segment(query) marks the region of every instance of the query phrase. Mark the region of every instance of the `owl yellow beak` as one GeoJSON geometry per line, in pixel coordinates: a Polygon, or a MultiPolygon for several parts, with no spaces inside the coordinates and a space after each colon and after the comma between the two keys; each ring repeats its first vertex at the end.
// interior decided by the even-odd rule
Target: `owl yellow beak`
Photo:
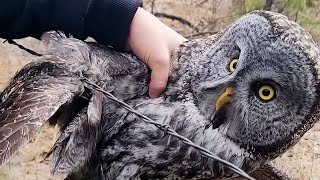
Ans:
{"type": "Polygon", "coordinates": [[[216,102],[216,107],[215,105],[216,111],[217,111],[221,109],[226,103],[230,102],[231,98],[231,97],[233,94],[233,88],[229,86],[224,90],[226,91],[222,94],[220,96],[216,102]]]}

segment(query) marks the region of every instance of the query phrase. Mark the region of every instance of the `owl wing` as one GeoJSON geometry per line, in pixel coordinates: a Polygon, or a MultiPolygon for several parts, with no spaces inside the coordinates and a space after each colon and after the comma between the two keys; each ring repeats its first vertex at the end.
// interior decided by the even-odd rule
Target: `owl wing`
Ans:
{"type": "MultiPolygon", "coordinates": [[[[121,53],[93,42],[92,43],[88,43],[78,39],[70,37],[71,38],[66,37],[62,32],[54,31],[49,31],[44,33],[41,37],[41,39],[44,43],[46,48],[47,54],[59,57],[54,60],[57,64],[61,64],[69,69],[70,72],[76,73],[81,71],[89,74],[92,73],[96,75],[99,74],[103,74],[103,76],[111,76],[125,74],[129,74],[128,69],[133,67],[136,62],[140,62],[136,60],[138,59],[132,54],[128,53],[121,53]]],[[[137,64],[141,65],[141,62],[137,64]]]]}
{"type": "Polygon", "coordinates": [[[78,73],[87,71],[90,67],[90,47],[85,42],[78,39],[72,38],[68,38],[64,33],[57,31],[47,31],[49,32],[45,32],[41,37],[41,41],[42,40],[45,46],[46,52],[46,54],[51,55],[52,55],[59,58],[56,58],[52,60],[57,64],[61,64],[67,68],[71,72],[78,73]]]}
{"type": "Polygon", "coordinates": [[[5,163],[20,150],[21,147],[27,143],[38,128],[45,122],[51,118],[59,116],[67,106],[71,105],[74,98],[79,96],[84,92],[84,87],[79,79],[73,75],[68,73],[50,62],[40,62],[36,63],[32,63],[20,70],[12,80],[10,85],[4,90],[0,96],[1,100],[0,109],[0,166],[5,163]]]}

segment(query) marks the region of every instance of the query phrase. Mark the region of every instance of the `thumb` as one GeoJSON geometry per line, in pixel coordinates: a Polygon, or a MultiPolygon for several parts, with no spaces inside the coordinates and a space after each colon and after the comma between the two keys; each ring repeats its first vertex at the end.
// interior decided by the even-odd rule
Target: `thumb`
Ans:
{"type": "Polygon", "coordinates": [[[151,70],[152,70],[151,75],[151,79],[149,87],[149,96],[152,98],[159,97],[161,94],[165,89],[167,85],[169,73],[169,65],[170,67],[169,61],[162,61],[163,63],[156,64],[155,67],[150,66],[151,70]]]}

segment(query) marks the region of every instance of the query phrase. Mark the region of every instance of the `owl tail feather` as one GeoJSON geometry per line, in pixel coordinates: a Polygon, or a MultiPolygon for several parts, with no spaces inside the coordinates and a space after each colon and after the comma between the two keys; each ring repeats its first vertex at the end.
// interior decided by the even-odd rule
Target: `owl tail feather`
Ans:
{"type": "Polygon", "coordinates": [[[102,127],[101,122],[102,107],[103,99],[104,95],[99,92],[95,92],[92,96],[90,101],[88,107],[84,107],[73,119],[67,127],[65,128],[53,147],[51,149],[47,155],[53,154],[53,164],[51,170],[52,174],[61,173],[67,173],[78,172],[90,159],[93,152],[96,148],[96,145],[100,136],[101,138],[101,132],[100,128],[102,127]]]}

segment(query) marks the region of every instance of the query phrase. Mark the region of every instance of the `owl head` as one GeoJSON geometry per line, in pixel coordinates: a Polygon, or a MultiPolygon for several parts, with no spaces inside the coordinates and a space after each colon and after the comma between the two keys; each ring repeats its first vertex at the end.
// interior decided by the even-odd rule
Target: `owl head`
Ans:
{"type": "Polygon", "coordinates": [[[310,35],[297,24],[291,21],[285,16],[275,13],[263,11],[255,11],[242,17],[220,33],[209,38],[190,41],[183,45],[177,59],[181,62],[187,62],[177,68],[188,69],[187,74],[180,73],[175,77],[189,79],[189,88],[193,96],[196,105],[200,111],[210,122],[210,128],[218,128],[219,132],[236,144],[254,154],[261,156],[274,157],[280,154],[298,141],[302,136],[319,119],[319,90],[320,56],[319,48],[310,35]]]}

